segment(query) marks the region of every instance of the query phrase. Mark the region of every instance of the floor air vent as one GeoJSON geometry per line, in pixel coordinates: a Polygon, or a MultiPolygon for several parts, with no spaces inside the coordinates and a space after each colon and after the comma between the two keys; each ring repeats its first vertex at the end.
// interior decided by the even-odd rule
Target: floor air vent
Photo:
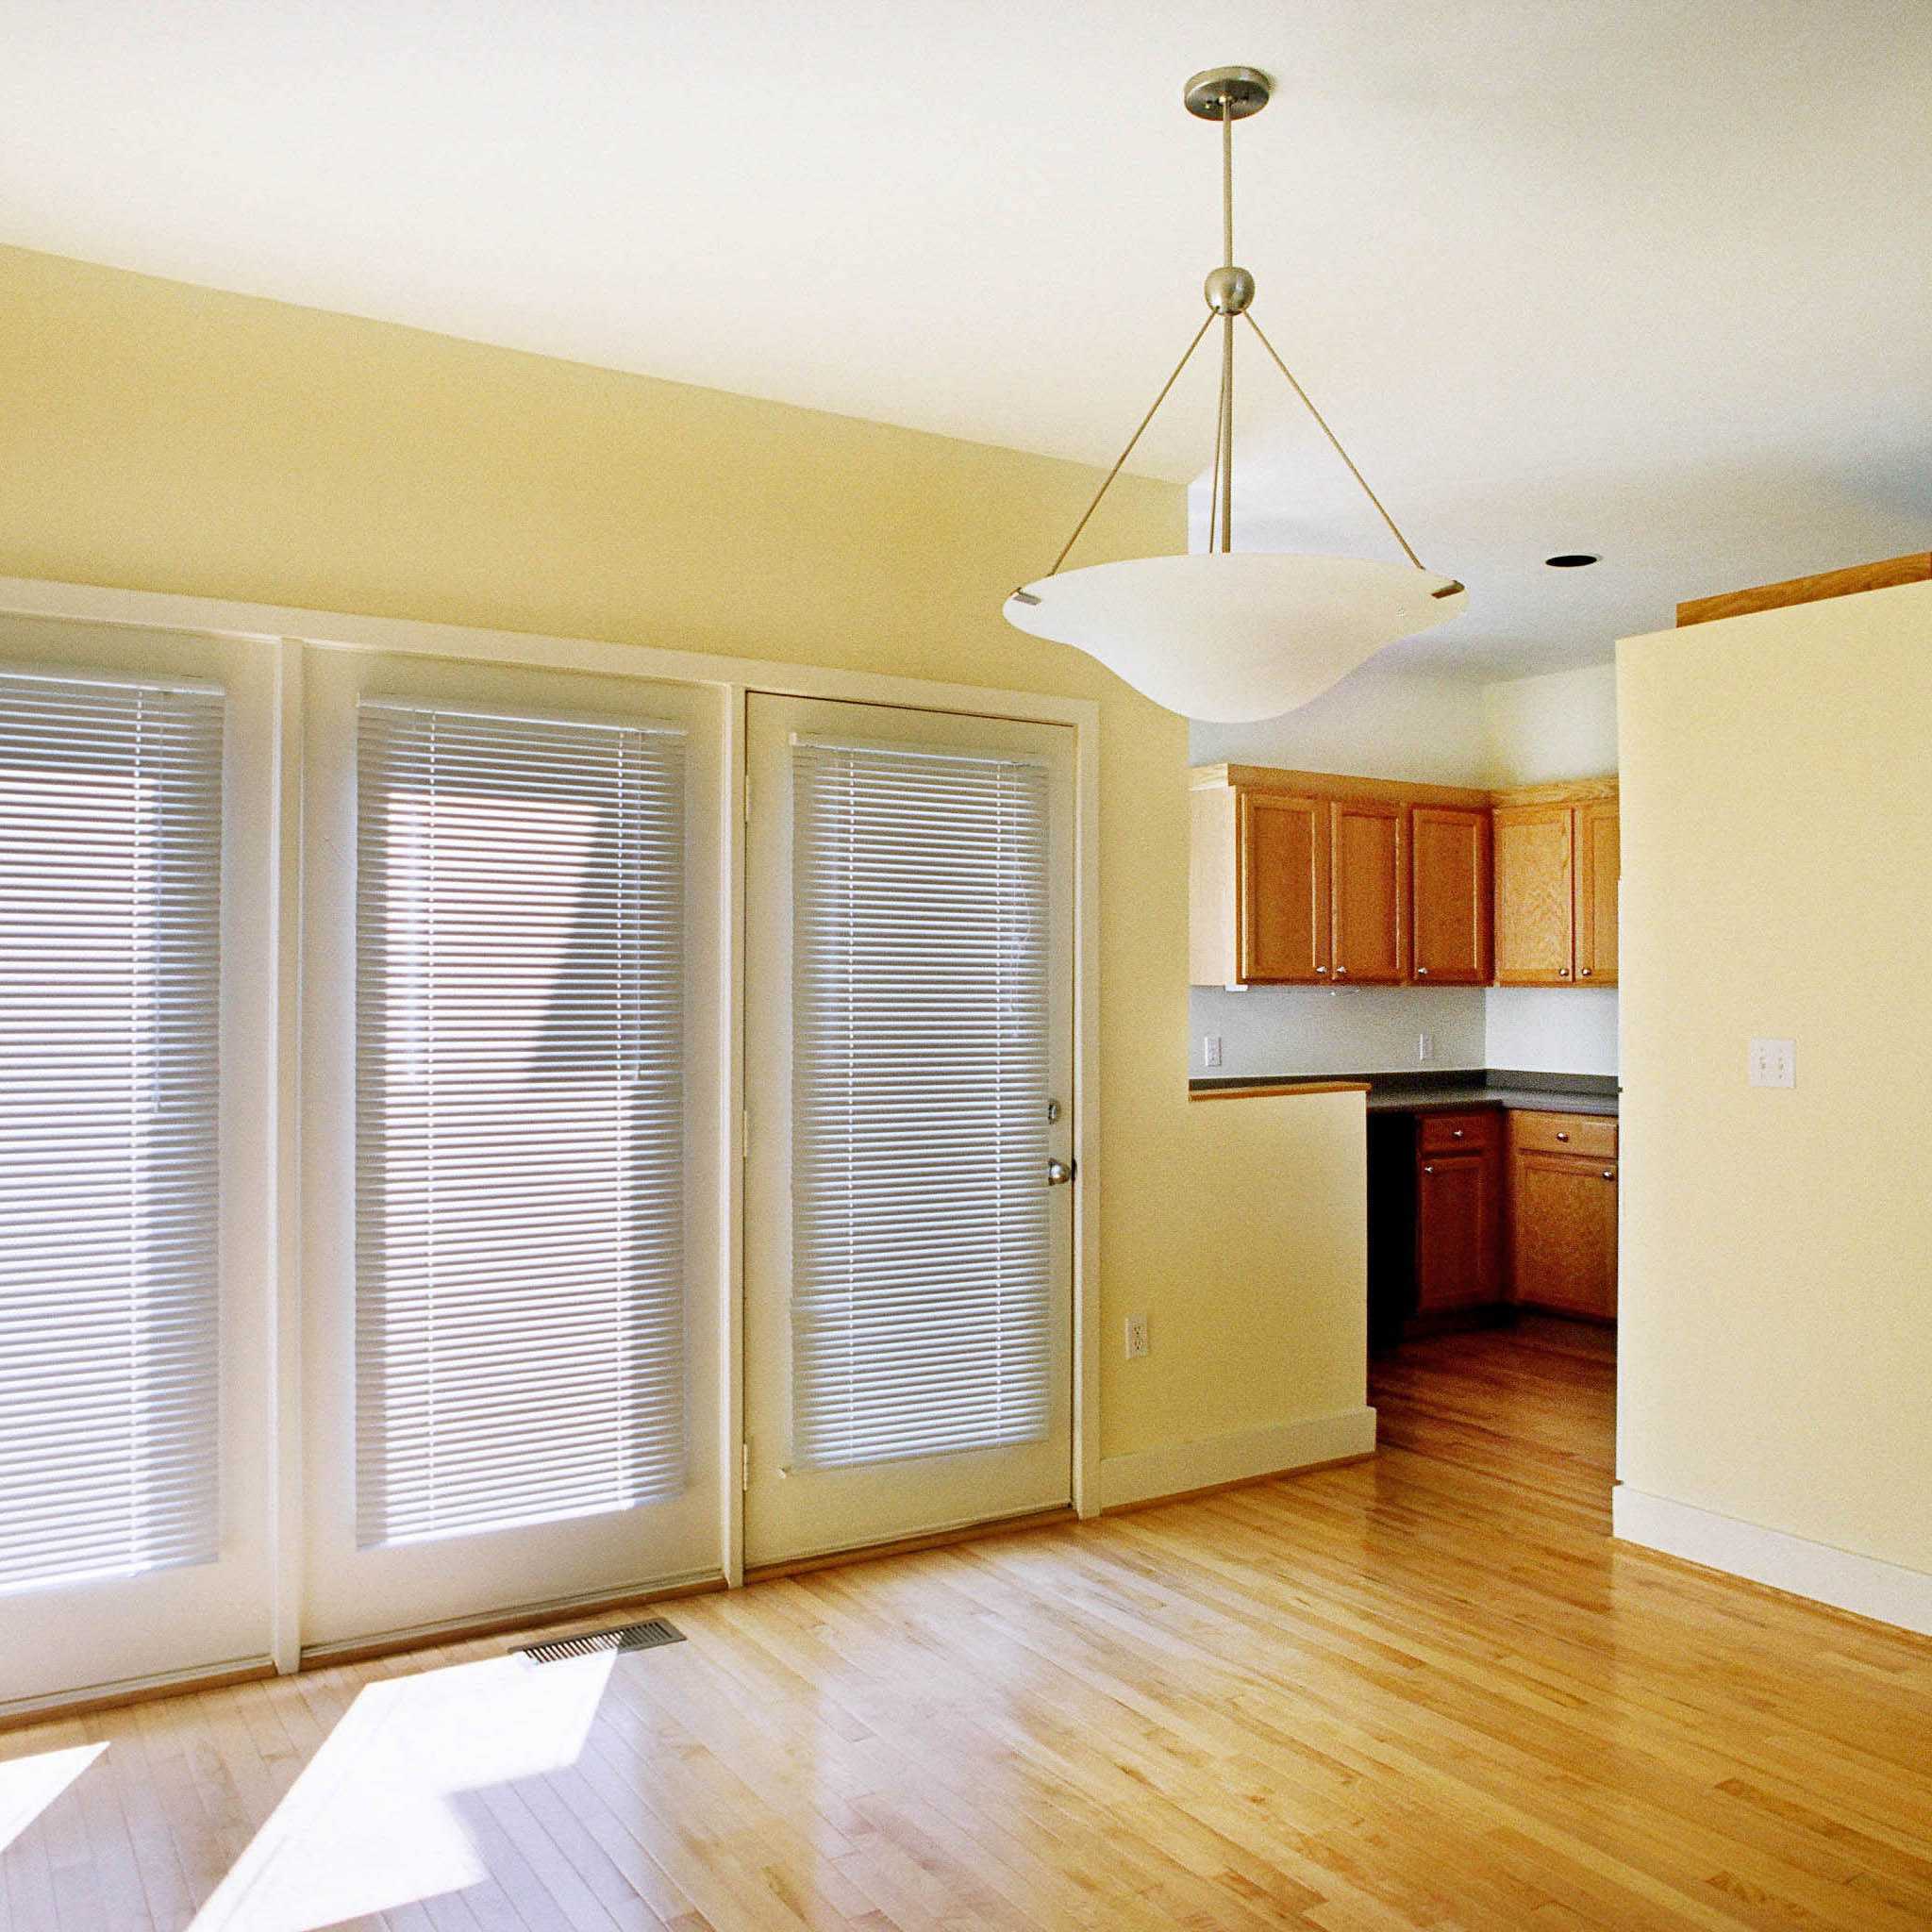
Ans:
{"type": "Polygon", "coordinates": [[[519,1648],[517,1653],[539,1662],[556,1661],[612,1650],[623,1652],[652,1648],[685,1641],[683,1634],[664,1619],[653,1619],[614,1629],[599,1631],[519,1648]]]}

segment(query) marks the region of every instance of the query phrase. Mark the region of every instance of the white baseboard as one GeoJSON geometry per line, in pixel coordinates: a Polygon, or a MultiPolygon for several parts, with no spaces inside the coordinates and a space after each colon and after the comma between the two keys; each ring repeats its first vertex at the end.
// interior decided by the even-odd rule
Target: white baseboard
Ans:
{"type": "Polygon", "coordinates": [[[1617,1538],[1850,1612],[1922,1634],[1932,1635],[1932,1574],[1827,1546],[1620,1485],[1613,1494],[1613,1533],[1617,1538]]]}
{"type": "Polygon", "coordinates": [[[1376,1411],[1364,1407],[1281,1424],[1119,1457],[1102,1458],[1099,1474],[1100,1507],[1104,1509],[1374,1453],[1375,1446],[1376,1411]]]}

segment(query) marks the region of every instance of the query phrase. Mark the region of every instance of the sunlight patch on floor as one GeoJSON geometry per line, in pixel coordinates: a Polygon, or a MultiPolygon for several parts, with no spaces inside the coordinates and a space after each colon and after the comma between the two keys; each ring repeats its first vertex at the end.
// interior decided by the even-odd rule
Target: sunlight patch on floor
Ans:
{"type": "Polygon", "coordinates": [[[189,1932],[308,1932],[480,1883],[491,1874],[454,1801],[457,1794],[559,1770],[575,1763],[583,1747],[616,1655],[605,1652],[557,1663],[538,1664],[514,1655],[371,1685],[363,1690],[193,1922],[189,1932]]]}
{"type": "Polygon", "coordinates": [[[0,1762],[0,1850],[4,1850],[85,1771],[108,1746],[103,1742],[0,1762]]]}

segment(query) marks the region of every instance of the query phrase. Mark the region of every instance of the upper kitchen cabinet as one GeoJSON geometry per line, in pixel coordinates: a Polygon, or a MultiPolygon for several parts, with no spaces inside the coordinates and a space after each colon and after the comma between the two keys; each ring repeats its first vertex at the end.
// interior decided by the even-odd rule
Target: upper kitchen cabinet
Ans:
{"type": "Polygon", "coordinates": [[[1617,904],[1620,867],[1617,780],[1607,778],[1497,794],[1493,814],[1495,977],[1504,986],[1615,985],[1616,981],[1617,904]]]}
{"type": "Polygon", "coordinates": [[[1619,880],[1621,868],[1619,802],[1613,797],[1575,807],[1576,885],[1575,890],[1576,961],[1578,981],[1610,986],[1617,983],[1619,880]]]}
{"type": "Polygon", "coordinates": [[[1481,986],[1491,978],[1491,814],[1485,808],[1417,805],[1410,810],[1412,976],[1417,983],[1481,986]]]}
{"type": "Polygon", "coordinates": [[[1407,808],[1399,802],[1363,799],[1329,802],[1331,959],[1334,978],[1357,984],[1401,984],[1407,968],[1407,808]]]}
{"type": "Polygon", "coordinates": [[[1480,984],[1486,965],[1489,893],[1487,827],[1431,828],[1425,883],[1418,895],[1416,865],[1411,858],[1411,826],[1418,810],[1485,821],[1487,795],[1478,791],[1245,766],[1212,766],[1193,772],[1191,796],[1191,978],[1195,985],[1393,985],[1419,979],[1480,984]],[[1417,974],[1412,932],[1420,905],[1431,918],[1429,973],[1417,974]]]}

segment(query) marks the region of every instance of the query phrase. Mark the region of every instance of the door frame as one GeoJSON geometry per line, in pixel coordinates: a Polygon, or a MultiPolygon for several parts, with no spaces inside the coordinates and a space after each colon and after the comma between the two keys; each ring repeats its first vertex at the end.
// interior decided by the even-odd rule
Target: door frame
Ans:
{"type": "MultiPolygon", "coordinates": [[[[710,908],[720,938],[718,981],[708,989],[725,1031],[718,1105],[731,1134],[714,1207],[720,1237],[720,1463],[741,1468],[743,1438],[743,1125],[744,758],[748,692],[853,701],[1070,725],[1074,734],[1074,1152],[1082,1173],[1074,1206],[1073,1496],[1081,1517],[1098,1513],[1100,1448],[1098,1293],[1103,1170],[1098,1014],[1100,704],[1091,699],[642,645],[41,580],[0,577],[0,612],[195,634],[258,650],[275,677],[280,726],[273,795],[276,861],[271,895],[277,942],[272,970],[280,994],[265,1064],[275,1091],[271,1185],[261,1210],[272,1218],[274,1264],[265,1310],[275,1366],[264,1397],[271,1414],[265,1460],[277,1499],[274,1534],[277,1600],[260,1648],[283,1673],[298,1668],[302,1541],[300,1191],[301,1085],[291,1049],[299,1035],[299,795],[304,713],[299,646],[580,672],[704,688],[715,694],[723,713],[718,902],[710,908]]],[[[728,1585],[742,1582],[742,1489],[729,1478],[720,1487],[719,1573],[728,1585]]]]}
{"type": "Polygon", "coordinates": [[[810,699],[755,691],[746,696],[746,769],[756,818],[747,811],[746,963],[760,970],[741,1014],[747,1107],[761,1129],[741,1167],[748,1242],[741,1290],[747,1441],[745,1556],[758,1575],[832,1555],[1063,1509],[1072,1501],[1074,1350],[1072,1263],[1080,1190],[1056,1199],[1043,1170],[1049,1158],[1075,1158],[1081,1111],[1073,1024],[1075,746],[1066,725],[958,711],[810,699]],[[1040,1185],[1050,1238],[1053,1416],[1045,1441],[920,1455],[831,1472],[794,1467],[793,1336],[788,1310],[795,1259],[792,1252],[796,1074],[791,1059],[798,1013],[792,975],[798,915],[792,893],[797,836],[794,746],[818,741],[1011,758],[1041,768],[1047,778],[1048,974],[1048,1093],[1063,1100],[1059,1126],[1043,1126],[1040,1185]],[[773,1550],[769,1541],[778,1524],[790,1522],[793,1544],[807,1521],[836,1541],[773,1550]],[[767,1225],[752,1227],[753,1204],[761,1203],[767,1225]],[[901,1503],[926,1521],[900,1517],[901,1503]],[[759,879],[767,899],[752,902],[759,879]]]}

